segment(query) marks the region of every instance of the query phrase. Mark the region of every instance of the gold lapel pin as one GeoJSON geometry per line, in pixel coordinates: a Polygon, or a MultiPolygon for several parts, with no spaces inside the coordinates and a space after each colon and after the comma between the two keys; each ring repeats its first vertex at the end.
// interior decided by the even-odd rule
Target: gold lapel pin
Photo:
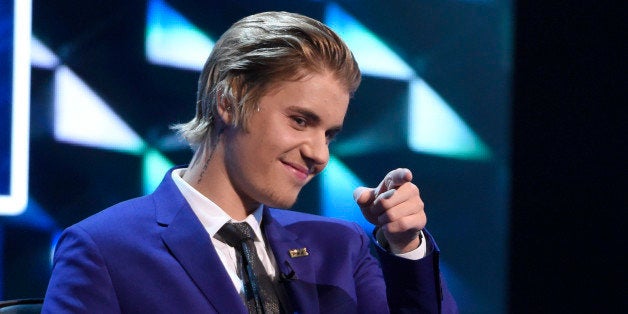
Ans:
{"type": "Polygon", "coordinates": [[[307,256],[309,255],[309,251],[308,253],[307,248],[304,247],[302,248],[294,249],[290,249],[289,252],[290,257],[293,258],[307,256]]]}

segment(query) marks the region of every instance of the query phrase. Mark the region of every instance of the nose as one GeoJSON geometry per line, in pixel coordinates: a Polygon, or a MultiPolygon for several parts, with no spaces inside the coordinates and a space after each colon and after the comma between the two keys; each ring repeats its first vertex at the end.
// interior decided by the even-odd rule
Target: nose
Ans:
{"type": "Polygon", "coordinates": [[[328,162],[330,157],[329,154],[329,150],[328,141],[326,136],[324,133],[321,135],[317,134],[312,136],[307,142],[303,145],[301,150],[302,156],[308,165],[307,166],[316,173],[322,171],[328,162]]]}

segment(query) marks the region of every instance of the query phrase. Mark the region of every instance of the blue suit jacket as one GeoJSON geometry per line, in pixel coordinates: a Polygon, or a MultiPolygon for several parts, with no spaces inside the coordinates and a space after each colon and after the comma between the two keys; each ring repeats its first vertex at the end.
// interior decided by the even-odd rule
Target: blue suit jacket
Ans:
{"type": "MultiPolygon", "coordinates": [[[[215,251],[207,233],[177,188],[169,171],[154,193],[115,205],[66,229],[61,236],[55,253],[53,271],[44,302],[43,313],[246,313],[246,308],[215,251]]],[[[456,311],[454,302],[446,288],[442,286],[438,269],[438,249],[432,242],[430,255],[419,261],[405,260],[389,254],[379,248],[384,272],[377,261],[369,252],[369,239],[358,225],[344,221],[290,211],[265,208],[262,223],[267,242],[272,248],[294,311],[300,313],[379,313],[407,311],[414,313],[437,313],[442,306],[443,312],[456,311]],[[291,257],[288,250],[307,247],[309,256],[291,257]]]]}

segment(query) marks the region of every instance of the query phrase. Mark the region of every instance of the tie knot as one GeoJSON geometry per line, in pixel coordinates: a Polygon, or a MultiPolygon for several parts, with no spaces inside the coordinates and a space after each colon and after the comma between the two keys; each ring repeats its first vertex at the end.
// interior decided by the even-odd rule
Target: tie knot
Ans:
{"type": "Polygon", "coordinates": [[[238,247],[243,241],[254,240],[255,236],[254,232],[251,226],[245,222],[240,223],[226,223],[218,232],[218,233],[224,242],[233,247],[238,247]]]}

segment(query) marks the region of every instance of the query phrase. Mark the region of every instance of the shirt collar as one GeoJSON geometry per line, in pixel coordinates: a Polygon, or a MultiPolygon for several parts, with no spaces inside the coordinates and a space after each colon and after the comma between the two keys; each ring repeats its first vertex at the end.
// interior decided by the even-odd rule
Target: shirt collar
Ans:
{"type": "Polygon", "coordinates": [[[261,224],[263,213],[263,205],[261,205],[251,214],[241,221],[234,220],[221,208],[208,198],[195,189],[181,178],[186,168],[180,168],[172,171],[171,175],[174,182],[206,230],[212,238],[225,223],[230,222],[247,222],[253,229],[257,237],[256,241],[262,240],[261,224]]]}

